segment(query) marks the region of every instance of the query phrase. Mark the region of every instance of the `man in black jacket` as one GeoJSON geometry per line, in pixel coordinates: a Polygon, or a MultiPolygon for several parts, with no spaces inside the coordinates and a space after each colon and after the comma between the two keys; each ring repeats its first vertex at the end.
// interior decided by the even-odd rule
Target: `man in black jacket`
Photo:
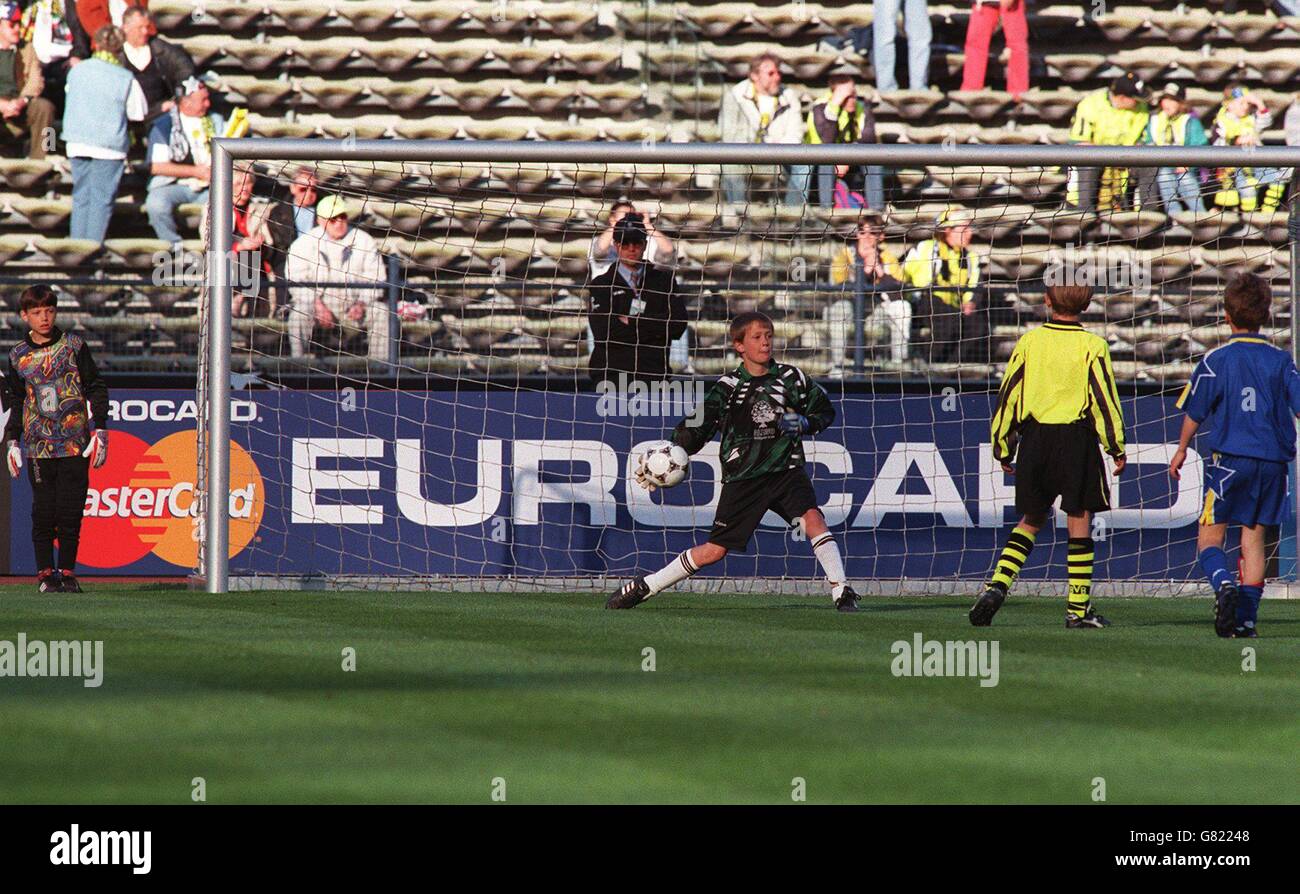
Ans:
{"type": "Polygon", "coordinates": [[[607,380],[623,384],[636,380],[647,382],[663,380],[669,376],[669,345],[686,330],[687,318],[684,298],[676,293],[673,272],[648,263],[643,258],[648,237],[643,217],[637,213],[628,213],[615,226],[613,236],[619,259],[606,273],[589,282],[591,302],[589,318],[595,344],[589,363],[589,373],[594,383],[607,380]]]}
{"type": "Polygon", "coordinates": [[[196,72],[194,62],[184,48],[158,37],[149,10],[135,5],[123,12],[122,27],[126,40],[120,59],[140,84],[148,103],[148,110],[145,121],[149,123],[175,106],[177,89],[196,72]]]}

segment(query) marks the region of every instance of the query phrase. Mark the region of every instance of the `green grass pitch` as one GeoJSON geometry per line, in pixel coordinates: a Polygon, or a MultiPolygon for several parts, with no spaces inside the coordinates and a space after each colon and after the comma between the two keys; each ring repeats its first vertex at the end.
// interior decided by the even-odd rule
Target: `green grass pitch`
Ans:
{"type": "Polygon", "coordinates": [[[86,596],[40,596],[23,587],[0,590],[0,640],[103,639],[105,678],[98,690],[69,679],[0,678],[0,802],[189,803],[193,778],[205,779],[207,802],[491,802],[495,779],[509,802],[790,802],[799,778],[808,802],[1089,803],[1101,776],[1108,802],[1295,803],[1300,797],[1294,766],[1300,669],[1300,603],[1270,600],[1261,607],[1261,640],[1217,640],[1206,599],[1110,599],[1099,606],[1116,624],[1105,630],[1065,631],[1062,600],[1010,599],[992,628],[976,630],[965,621],[968,600],[945,597],[870,598],[858,615],[839,615],[820,598],[665,594],[631,612],[607,612],[595,594],[260,593],[214,597],[168,588],[128,589],[98,584],[86,596]],[[998,640],[999,685],[982,689],[975,678],[893,677],[891,643],[919,634],[933,640],[998,640]],[[344,647],[356,649],[356,671],[342,670],[344,647]],[[1256,670],[1243,670],[1243,647],[1255,648],[1256,670]],[[645,648],[654,648],[655,671],[643,671],[645,648]]]}

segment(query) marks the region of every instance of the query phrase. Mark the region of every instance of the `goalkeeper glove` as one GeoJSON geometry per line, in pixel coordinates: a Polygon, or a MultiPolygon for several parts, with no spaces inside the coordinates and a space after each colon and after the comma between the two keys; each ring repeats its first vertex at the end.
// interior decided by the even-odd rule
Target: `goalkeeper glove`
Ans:
{"type": "Polygon", "coordinates": [[[7,465],[9,473],[13,478],[17,478],[23,465],[22,451],[17,441],[11,441],[8,443],[7,456],[7,465]]]}
{"type": "Polygon", "coordinates": [[[108,450],[108,437],[107,430],[100,429],[93,433],[89,442],[82,453],[82,457],[89,457],[92,468],[99,468],[106,462],[108,450]]]}
{"type": "Polygon", "coordinates": [[[637,484],[648,492],[652,493],[658,488],[648,477],[644,464],[644,456],[638,462],[634,477],[637,484]]]}
{"type": "Polygon", "coordinates": [[[798,436],[809,433],[812,424],[808,418],[794,411],[788,411],[781,418],[778,424],[780,431],[787,435],[798,436]]]}

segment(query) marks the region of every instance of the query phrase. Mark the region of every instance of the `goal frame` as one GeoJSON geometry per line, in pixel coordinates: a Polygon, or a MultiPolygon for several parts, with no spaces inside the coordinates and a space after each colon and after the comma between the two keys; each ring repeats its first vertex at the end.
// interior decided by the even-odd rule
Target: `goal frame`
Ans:
{"type": "MultiPolygon", "coordinates": [[[[1300,168],[1300,147],[1261,146],[1246,150],[1234,147],[1031,145],[877,144],[761,145],[732,143],[481,141],[461,141],[251,138],[213,140],[209,206],[208,281],[205,298],[207,370],[200,369],[199,394],[204,403],[198,437],[207,440],[205,477],[199,494],[201,586],[210,594],[226,593],[230,588],[228,499],[209,499],[209,495],[229,492],[233,253],[233,168],[236,161],[514,163],[757,165],[877,165],[887,167],[969,166],[1012,167],[1240,167],[1246,157],[1253,166],[1300,168]]],[[[1300,359],[1300,286],[1295,275],[1300,266],[1300,201],[1293,200],[1289,213],[1290,282],[1292,355],[1300,359]]],[[[950,592],[955,584],[969,590],[968,581],[941,580],[867,581],[887,593],[950,592]]],[[[563,579],[513,580],[513,590],[563,586],[563,579]]],[[[1123,593],[1139,584],[1098,583],[1097,591],[1123,593]]],[[[238,588],[273,585],[268,577],[238,581],[238,588]]],[[[1300,594],[1296,583],[1277,587],[1289,597],[1300,594]]],[[[1300,490],[1298,486],[1293,511],[1300,520],[1300,490]]],[[[464,589],[465,582],[457,579],[455,588],[464,589]]],[[[1177,582],[1174,593],[1187,586],[1177,582]]]]}

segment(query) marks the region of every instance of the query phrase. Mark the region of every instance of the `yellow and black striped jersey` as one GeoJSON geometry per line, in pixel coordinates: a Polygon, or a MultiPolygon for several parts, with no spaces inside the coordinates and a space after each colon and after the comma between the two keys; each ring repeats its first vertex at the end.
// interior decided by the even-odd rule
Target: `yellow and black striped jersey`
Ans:
{"type": "Polygon", "coordinates": [[[1124,425],[1107,343],[1104,339],[1085,330],[1079,323],[1054,320],[1028,332],[1019,339],[1006,368],[992,420],[992,439],[995,458],[1008,463],[1014,457],[1018,431],[1023,423],[1031,418],[1042,424],[1067,424],[1086,419],[1092,424],[1105,451],[1116,458],[1125,453],[1124,425]]]}

